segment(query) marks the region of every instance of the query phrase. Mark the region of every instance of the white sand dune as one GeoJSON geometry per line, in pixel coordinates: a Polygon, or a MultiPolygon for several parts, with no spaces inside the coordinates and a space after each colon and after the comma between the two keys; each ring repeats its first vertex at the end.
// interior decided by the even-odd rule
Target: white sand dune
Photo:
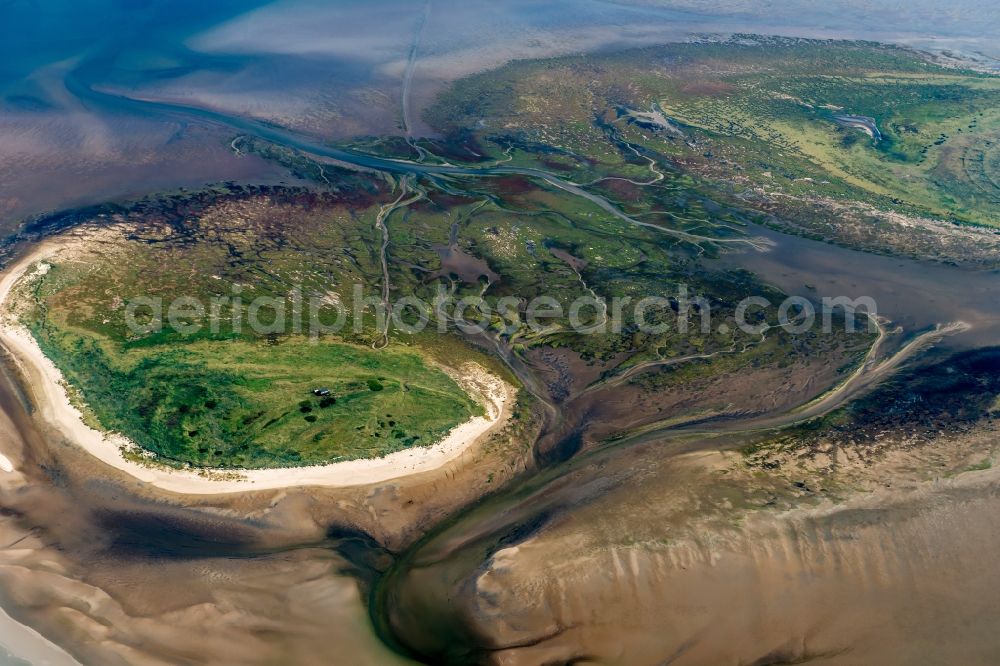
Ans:
{"type": "Polygon", "coordinates": [[[45,259],[58,255],[61,248],[58,240],[50,240],[41,244],[9,267],[0,278],[0,344],[12,354],[28,379],[40,419],[103,462],[127,473],[139,480],[171,492],[186,494],[217,494],[300,486],[346,487],[372,484],[436,469],[460,457],[507,422],[515,389],[476,364],[468,364],[454,375],[464,386],[480,396],[487,411],[487,417],[475,417],[453,429],[444,439],[433,445],[397,452],[378,459],[362,459],[321,466],[259,470],[178,470],[160,465],[139,463],[125,458],[121,451],[135,445],[119,435],[101,432],[85,424],[81,412],[71,403],[62,373],[42,351],[33,337],[10,311],[8,298],[14,285],[32,268],[37,269],[45,259]]]}

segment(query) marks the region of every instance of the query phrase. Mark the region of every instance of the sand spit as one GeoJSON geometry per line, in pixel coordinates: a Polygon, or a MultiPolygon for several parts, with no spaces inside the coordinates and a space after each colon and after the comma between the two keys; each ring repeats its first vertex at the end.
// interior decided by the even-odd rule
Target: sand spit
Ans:
{"type": "Polygon", "coordinates": [[[397,452],[381,458],[348,461],[322,466],[260,470],[178,470],[161,465],[140,463],[126,458],[123,453],[136,445],[120,435],[98,431],[85,423],[81,413],[71,402],[62,373],[42,351],[28,330],[17,321],[8,302],[13,286],[30,271],[46,271],[45,261],[88,239],[79,237],[67,243],[65,239],[53,239],[44,242],[10,266],[0,277],[0,344],[12,354],[29,383],[40,418],[93,456],[139,480],[167,491],[184,494],[217,494],[302,486],[346,487],[371,484],[437,469],[475,449],[475,445],[503,427],[509,417],[516,389],[472,362],[451,373],[465,389],[481,401],[488,414],[484,417],[475,417],[456,427],[443,439],[434,445],[397,452]]]}

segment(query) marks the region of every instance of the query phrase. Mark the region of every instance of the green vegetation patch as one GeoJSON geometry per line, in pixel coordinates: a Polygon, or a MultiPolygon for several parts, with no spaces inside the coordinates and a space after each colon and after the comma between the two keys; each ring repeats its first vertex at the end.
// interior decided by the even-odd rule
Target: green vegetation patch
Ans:
{"type": "Polygon", "coordinates": [[[376,457],[404,449],[434,443],[455,425],[482,411],[447,374],[427,364],[418,352],[393,348],[379,351],[346,344],[287,337],[278,344],[237,340],[149,346],[128,350],[104,340],[42,326],[35,331],[45,351],[81,391],[102,426],[120,432],[167,460],[201,466],[252,468],[324,463],[339,460],[376,457]],[[329,390],[329,395],[314,395],[314,389],[329,390]]]}
{"type": "MultiPolygon", "coordinates": [[[[431,445],[454,427],[483,411],[432,359],[446,357],[434,335],[394,340],[387,349],[375,350],[370,345],[376,334],[372,311],[347,322],[341,333],[310,340],[306,321],[302,331],[255,332],[245,323],[234,327],[230,305],[197,320],[198,330],[177,332],[165,320],[161,331],[137,332],[127,325],[126,303],[137,297],[161,299],[165,306],[180,295],[207,304],[213,297],[272,298],[291,313],[290,292],[298,289],[302,299],[347,300],[356,283],[376,294],[380,272],[372,250],[378,244],[372,230],[371,201],[352,191],[348,200],[290,190],[278,193],[167,199],[136,206],[113,221],[129,223],[125,234],[120,229],[54,260],[50,270],[23,287],[26,306],[21,318],[88,407],[86,415],[106,430],[118,431],[167,462],[217,468],[252,468],[292,466],[377,457],[408,448],[431,445]]],[[[494,367],[481,356],[452,338],[446,353],[450,364],[472,360],[494,367]]]]}
{"type": "Polygon", "coordinates": [[[722,194],[737,194],[745,202],[765,201],[790,202],[836,199],[912,215],[997,226],[1000,186],[1000,78],[976,72],[938,67],[914,51],[864,42],[845,42],[739,36],[725,43],[680,44],[615,53],[519,62],[458,82],[427,115],[429,120],[446,132],[471,134],[499,160],[507,155],[516,163],[566,171],[566,178],[580,183],[612,173],[624,178],[645,180],[651,177],[644,156],[677,169],[664,182],[681,184],[685,173],[722,194]]]}

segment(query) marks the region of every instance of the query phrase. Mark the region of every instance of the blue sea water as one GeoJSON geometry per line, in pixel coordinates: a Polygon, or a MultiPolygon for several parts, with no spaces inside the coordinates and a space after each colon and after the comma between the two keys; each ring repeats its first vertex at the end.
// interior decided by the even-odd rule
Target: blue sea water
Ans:
{"type": "Polygon", "coordinates": [[[724,2],[681,0],[430,0],[148,0],[0,0],[0,113],[57,110],[74,101],[61,94],[60,77],[73,76],[89,85],[124,87],[145,97],[181,96],[206,106],[283,123],[300,121],[314,132],[345,135],[391,130],[396,121],[392,108],[402,66],[412,45],[417,18],[427,11],[416,81],[418,98],[420,82],[445,80],[513,58],[678,39],[691,32],[738,31],[815,36],[867,37],[967,52],[985,51],[1000,56],[1000,13],[979,0],[958,0],[946,6],[929,0],[913,0],[908,3],[789,0],[778,3],[756,0],[724,2]],[[373,109],[373,92],[388,98],[383,109],[373,109]]]}
{"type": "MultiPolygon", "coordinates": [[[[329,137],[395,129],[402,66],[413,44],[416,19],[425,9],[425,0],[148,0],[0,0],[0,118],[12,124],[0,126],[0,222],[55,207],[182,184],[232,176],[233,164],[220,156],[215,164],[204,155],[224,155],[225,143],[218,137],[201,152],[171,153],[175,135],[195,145],[202,137],[184,139],[198,115],[180,122],[155,105],[103,105],[75,92],[87,87],[115,89],[146,98],[179,98],[235,116],[248,115],[329,137]],[[142,171],[121,160],[132,152],[162,156],[162,162],[142,171]],[[39,146],[9,148],[14,138],[28,133],[39,146]],[[186,162],[211,166],[194,175],[186,162]],[[107,134],[94,141],[97,129],[107,134]]],[[[856,3],[842,0],[818,3],[811,0],[725,2],[557,0],[433,0],[420,46],[418,81],[435,83],[513,58],[682,38],[688,32],[739,31],[831,37],[860,37],[1000,56],[997,4],[978,0],[856,3]]],[[[18,662],[0,646],[0,664],[18,662]]],[[[200,116],[211,124],[213,111],[200,116]]]]}
{"type": "MultiPolygon", "coordinates": [[[[38,90],[37,71],[58,62],[89,66],[89,76],[137,85],[143,76],[152,81],[188,77],[200,71],[215,71],[237,76],[242,69],[290,55],[308,70],[308,61],[326,60],[340,69],[367,63],[373,70],[400,57],[409,48],[413,24],[425,7],[424,0],[212,0],[82,0],[0,0],[0,97],[23,105],[54,103],[38,90]],[[190,47],[193,42],[204,48],[198,52],[190,47]]],[[[472,51],[516,56],[519,47],[528,53],[544,50],[517,43],[519,37],[550,41],[552,48],[592,48],[608,42],[650,41],[659,29],[666,40],[687,29],[856,36],[918,42],[960,49],[998,51],[998,9],[979,0],[961,0],[946,4],[921,0],[904,3],[788,0],[778,3],[755,0],[721,3],[680,0],[566,0],[538,1],[435,0],[430,5],[425,49],[439,57],[472,51]]],[[[276,69],[286,73],[296,68],[286,62],[276,69]]],[[[275,87],[273,81],[262,86],[269,91],[275,87]]],[[[315,84],[326,82],[317,74],[315,84]]]]}
{"type": "Polygon", "coordinates": [[[185,40],[199,31],[252,9],[263,2],[224,0],[201,2],[194,0],[155,0],[151,2],[138,2],[134,0],[108,0],[28,2],[21,0],[9,0],[0,4],[0,90],[9,96],[32,91],[32,76],[41,68],[66,61],[83,65],[129,68],[128,55],[142,56],[148,59],[179,60],[190,66],[190,51],[183,46],[185,40]]]}

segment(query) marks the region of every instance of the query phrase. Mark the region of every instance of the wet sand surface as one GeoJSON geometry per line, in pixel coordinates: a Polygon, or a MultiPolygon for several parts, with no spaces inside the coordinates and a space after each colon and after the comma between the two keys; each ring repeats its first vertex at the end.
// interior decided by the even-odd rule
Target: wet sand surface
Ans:
{"type": "MultiPolygon", "coordinates": [[[[517,495],[489,503],[411,553],[382,591],[385,613],[395,632],[434,662],[518,664],[563,663],[679,664],[880,663],[995,663],[1000,647],[995,631],[997,574],[987,554],[998,546],[996,515],[1000,476],[995,470],[948,475],[947,467],[965,456],[995,451],[995,430],[974,441],[894,455],[858,474],[849,488],[832,485],[803,490],[781,475],[741,475],[731,455],[717,452],[718,441],[695,453],[665,456],[660,443],[592,455],[545,481],[524,486],[517,495]],[[941,465],[941,476],[926,474],[931,462],[941,465]]],[[[862,466],[846,452],[843,467],[862,466]]]]}
{"type": "Polygon", "coordinates": [[[449,82],[517,58],[535,58],[685,39],[692,34],[746,32],[828,38],[863,38],[996,56],[998,25],[983,18],[983,8],[973,0],[952,3],[946,11],[928,2],[917,11],[886,10],[892,21],[872,20],[871,12],[882,18],[879,8],[843,2],[821,7],[800,2],[777,17],[767,6],[748,2],[735,17],[727,5],[695,5],[683,0],[645,1],[560,0],[542,5],[521,0],[499,4],[485,1],[412,3],[407,0],[326,5],[303,0],[204,3],[182,0],[138,12],[111,6],[92,12],[73,3],[55,3],[56,11],[38,13],[16,3],[6,7],[0,50],[5,66],[0,81],[0,230],[8,230],[26,215],[163,189],[230,180],[247,180],[276,174],[262,165],[235,161],[226,149],[231,136],[218,135],[199,123],[164,121],[163,117],[108,111],[75,96],[66,81],[81,76],[102,90],[135,97],[190,105],[276,124],[328,140],[403,134],[405,124],[415,136],[434,135],[420,114],[449,82]],[[417,33],[420,37],[416,62],[409,61],[417,33]],[[400,123],[404,106],[410,122],[400,123]]]}
{"type": "MultiPolygon", "coordinates": [[[[458,462],[433,473],[357,489],[307,489],[249,492],[230,497],[179,498],[108,468],[27,416],[19,393],[5,382],[0,402],[9,420],[3,451],[17,471],[0,474],[5,515],[0,583],[10,613],[64,646],[85,663],[326,663],[348,653],[352,663],[389,663],[400,658],[379,639],[398,640],[432,662],[442,649],[471,650],[477,659],[526,664],[575,659],[624,663],[660,663],[676,651],[691,663],[816,658],[850,661],[850,648],[871,655],[888,649],[862,630],[892,616],[898,643],[915,643],[933,622],[971,623],[968,650],[974,662],[994,647],[973,615],[991,602],[961,594],[993,589],[987,576],[981,589],[960,573],[992,545],[988,524],[978,538],[962,540],[931,527],[943,522],[965,531],[990,504],[994,487],[882,497],[863,510],[811,515],[763,513],[751,530],[716,522],[676,543],[677,514],[650,519],[642,512],[687,506],[686,518],[704,520],[716,483],[711,475],[663,451],[713,451],[718,442],[689,440],[664,448],[661,442],[624,446],[558,465],[588,441],[548,461],[549,471],[524,477],[497,497],[467,513],[460,510],[482,493],[488,476],[500,471],[495,483],[533,464],[529,456],[508,464],[509,449],[458,462]],[[382,625],[372,628],[364,601],[376,581],[379,592],[371,612],[382,625]],[[455,513],[431,539],[412,548],[414,540],[455,513]],[[942,588],[922,584],[931,578],[957,590],[949,605],[942,588]],[[616,525],[631,528],[619,544],[607,542],[616,525]],[[876,586],[863,571],[886,569],[876,586]],[[893,610],[908,597],[916,600],[903,615],[893,610]],[[734,607],[731,590],[739,590],[746,607],[734,607]],[[688,495],[659,495],[674,484],[688,495]],[[552,553],[560,553],[562,568],[552,569],[552,553]],[[932,522],[912,522],[914,511],[932,522]],[[640,526],[655,527],[643,538],[640,526]]],[[[960,269],[889,259],[773,234],[776,246],[766,253],[727,254],[721,262],[744,266],[793,294],[874,296],[882,314],[912,333],[933,324],[961,319],[973,325],[963,345],[984,344],[995,333],[997,276],[978,273],[972,290],[960,269]]],[[[569,431],[595,413],[571,408],[561,415],[569,431]]],[[[722,500],[732,505],[761,488],[736,484],[722,500]]],[[[807,394],[788,392],[777,410],[824,387],[812,386],[807,394]]],[[[903,651],[887,654],[887,663],[905,663],[903,651]]]]}
{"type": "MultiPolygon", "coordinates": [[[[961,436],[943,426],[933,444],[915,448],[902,432],[881,435],[890,453],[873,459],[849,449],[819,454],[834,461],[815,486],[793,471],[751,475],[733,462],[744,439],[711,436],[711,429],[596,449],[524,481],[442,529],[403,558],[381,585],[379,603],[388,630],[432,662],[519,664],[562,663],[694,664],[861,663],[995,663],[1000,651],[995,632],[997,578],[987,555],[998,545],[994,523],[1000,480],[997,470],[971,471],[996,458],[996,430],[989,425],[961,436]]],[[[718,266],[745,266],[788,292],[812,297],[872,295],[881,315],[904,327],[897,344],[936,324],[960,320],[970,325],[923,351],[938,359],[956,350],[996,344],[998,275],[861,253],[771,233],[772,251],[725,255],[718,266]]],[[[919,354],[902,367],[921,363],[919,354]]]]}
{"type": "MultiPolygon", "coordinates": [[[[992,470],[923,479],[914,470],[939,464],[935,457],[878,468],[828,502],[804,496],[786,479],[729,481],[723,443],[700,439],[639,444],[587,455],[536,474],[530,432],[517,434],[517,445],[490,450],[417,477],[358,488],[273,490],[222,497],[180,497],[144,484],[90,457],[31,417],[30,392],[6,374],[0,378],[0,451],[16,471],[0,471],[0,599],[8,613],[89,664],[413,664],[384,643],[400,641],[425,655],[456,654],[501,664],[576,663],[678,664],[873,663],[996,663],[1000,656],[995,630],[1000,483],[992,470]],[[531,469],[500,495],[470,509],[480,495],[531,469]],[[376,587],[373,627],[365,601],[376,587]]],[[[337,20],[342,31],[379,33],[374,62],[347,62],[327,19],[314,21],[303,39],[301,3],[284,2],[244,16],[242,6],[185,35],[196,54],[150,41],[148,53],[127,50],[123,66],[100,72],[107,91],[188,104],[278,123],[324,138],[398,131],[399,92],[416,15],[392,6],[364,22],[337,20]],[[128,78],[132,58],[151,63],[166,53],[178,76],[128,78]],[[288,43],[310,46],[301,53],[279,52],[288,43]]],[[[62,76],[30,62],[9,90],[54,107],[45,113],[5,112],[0,124],[0,165],[0,201],[0,226],[7,232],[26,216],[54,209],[227,180],[273,182],[288,176],[251,157],[237,158],[227,146],[233,131],[182,117],[89,107],[66,92],[62,76]]],[[[774,18],[722,21],[708,10],[677,3],[673,14],[609,3],[587,2],[581,15],[556,2],[520,24],[496,3],[479,15],[473,3],[451,12],[432,2],[412,80],[413,133],[427,133],[418,113],[449,80],[510,59],[660,41],[692,31],[745,30],[830,37],[863,36],[926,45],[995,49],[995,38],[972,40],[982,8],[963,3],[956,27],[925,7],[886,32],[837,9],[825,9],[828,28],[776,24],[774,18]],[[467,30],[477,20],[490,26],[490,40],[467,30]]],[[[960,319],[973,327],[944,344],[956,348],[996,344],[1000,276],[856,253],[760,230],[778,242],[770,253],[728,253],[718,265],[747,267],[792,294],[875,297],[884,315],[910,332],[960,319]]],[[[566,414],[566,429],[590,418],[601,436],[636,404],[631,394],[610,391],[566,414]]],[[[759,401],[777,410],[823,387],[804,383],[759,401]]],[[[0,626],[0,646],[59,664],[52,648],[20,646],[0,626]]],[[[456,274],[478,279],[481,267],[451,254],[456,274]]],[[[566,361],[569,393],[591,372],[566,361]]],[[[992,436],[972,452],[990,450],[992,436]]]]}
{"type": "MultiPolygon", "coordinates": [[[[994,663],[1000,652],[993,620],[1000,608],[993,593],[1000,578],[984,554],[997,548],[997,479],[908,496],[882,494],[833,511],[798,511],[782,516],[748,520],[739,530],[721,528],[690,536],[688,542],[607,549],[589,556],[565,557],[553,565],[549,556],[589,537],[586,530],[562,528],[495,555],[476,580],[476,607],[470,610],[484,636],[495,641],[497,663],[512,664],[563,663],[582,658],[591,663],[659,664],[786,663],[856,664],[861,663],[994,663]],[[546,600],[541,605],[525,603],[529,596],[546,600]]],[[[585,514],[572,522],[588,523],[585,514]]]]}
{"type": "Polygon", "coordinates": [[[732,252],[721,257],[717,265],[727,268],[742,268],[755,273],[789,294],[814,299],[844,297],[852,299],[869,296],[877,303],[879,314],[910,331],[918,331],[934,325],[963,320],[973,328],[949,339],[964,346],[991,345],[1000,340],[1000,272],[959,268],[932,262],[876,255],[829,245],[813,240],[786,235],[754,226],[751,232],[775,240],[775,245],[767,252],[732,252]]]}
{"type": "MultiPolygon", "coordinates": [[[[885,654],[887,663],[905,663],[906,651],[892,651],[866,631],[882,622],[899,643],[920,645],[919,638],[936,622],[970,631],[966,651],[974,663],[995,647],[980,621],[992,601],[970,594],[992,588],[990,574],[971,567],[993,545],[988,517],[978,538],[963,540],[936,525],[969,532],[981,513],[992,509],[993,485],[881,495],[870,506],[846,492],[835,510],[816,515],[790,501],[785,512],[726,518],[712,507],[743,505],[767,486],[720,482],[680,453],[719,450],[712,438],[608,447],[590,457],[586,438],[547,461],[549,470],[524,476],[490,501],[463,512],[487,487],[535,465],[520,433],[521,453],[510,463],[511,449],[496,449],[418,476],[361,488],[276,490],[221,497],[181,498],[138,481],[95,460],[27,415],[24,403],[33,393],[4,383],[0,403],[8,419],[2,452],[17,471],[0,474],[0,506],[4,507],[0,584],[9,613],[65,647],[84,663],[327,663],[348,654],[352,663],[389,663],[401,659],[380,640],[400,641],[425,660],[472,658],[500,663],[586,662],[657,663],[676,657],[675,663],[772,663],[805,658],[850,661],[849,654],[885,654]],[[374,583],[378,588],[371,610],[364,603],[374,583]],[[906,599],[914,600],[903,614],[894,611],[906,599]],[[413,547],[428,529],[435,535],[413,547]]],[[[971,290],[962,270],[866,255],[774,234],[775,247],[765,253],[728,254],[720,263],[737,262],[791,293],[876,297],[881,313],[910,332],[959,318],[972,326],[964,345],[984,344],[995,333],[997,277],[979,273],[971,290]]],[[[604,425],[616,417],[614,408],[595,423],[593,410],[567,408],[560,426],[579,434],[578,424],[604,425]]],[[[780,411],[824,388],[806,384],[771,407],[780,411]]],[[[537,359],[524,367],[529,374],[552,360],[537,359]]]]}
{"type": "Polygon", "coordinates": [[[3,637],[3,644],[0,644],[0,662],[6,666],[22,666],[34,664],[44,664],[52,666],[76,666],[80,663],[63,650],[49,641],[32,629],[19,623],[0,609],[0,633],[3,637]]]}
{"type": "Polygon", "coordinates": [[[354,664],[404,663],[375,636],[362,599],[371,576],[392,562],[391,549],[399,549],[435,516],[458,507],[494,468],[486,454],[484,464],[449,465],[437,472],[411,478],[405,487],[393,482],[344,492],[304,489],[201,498],[168,494],[103,464],[35,422],[5,374],[0,385],[2,448],[17,471],[0,474],[0,594],[11,615],[64,645],[84,664],[206,663],[211,664],[331,663],[346,654],[354,664]]]}

